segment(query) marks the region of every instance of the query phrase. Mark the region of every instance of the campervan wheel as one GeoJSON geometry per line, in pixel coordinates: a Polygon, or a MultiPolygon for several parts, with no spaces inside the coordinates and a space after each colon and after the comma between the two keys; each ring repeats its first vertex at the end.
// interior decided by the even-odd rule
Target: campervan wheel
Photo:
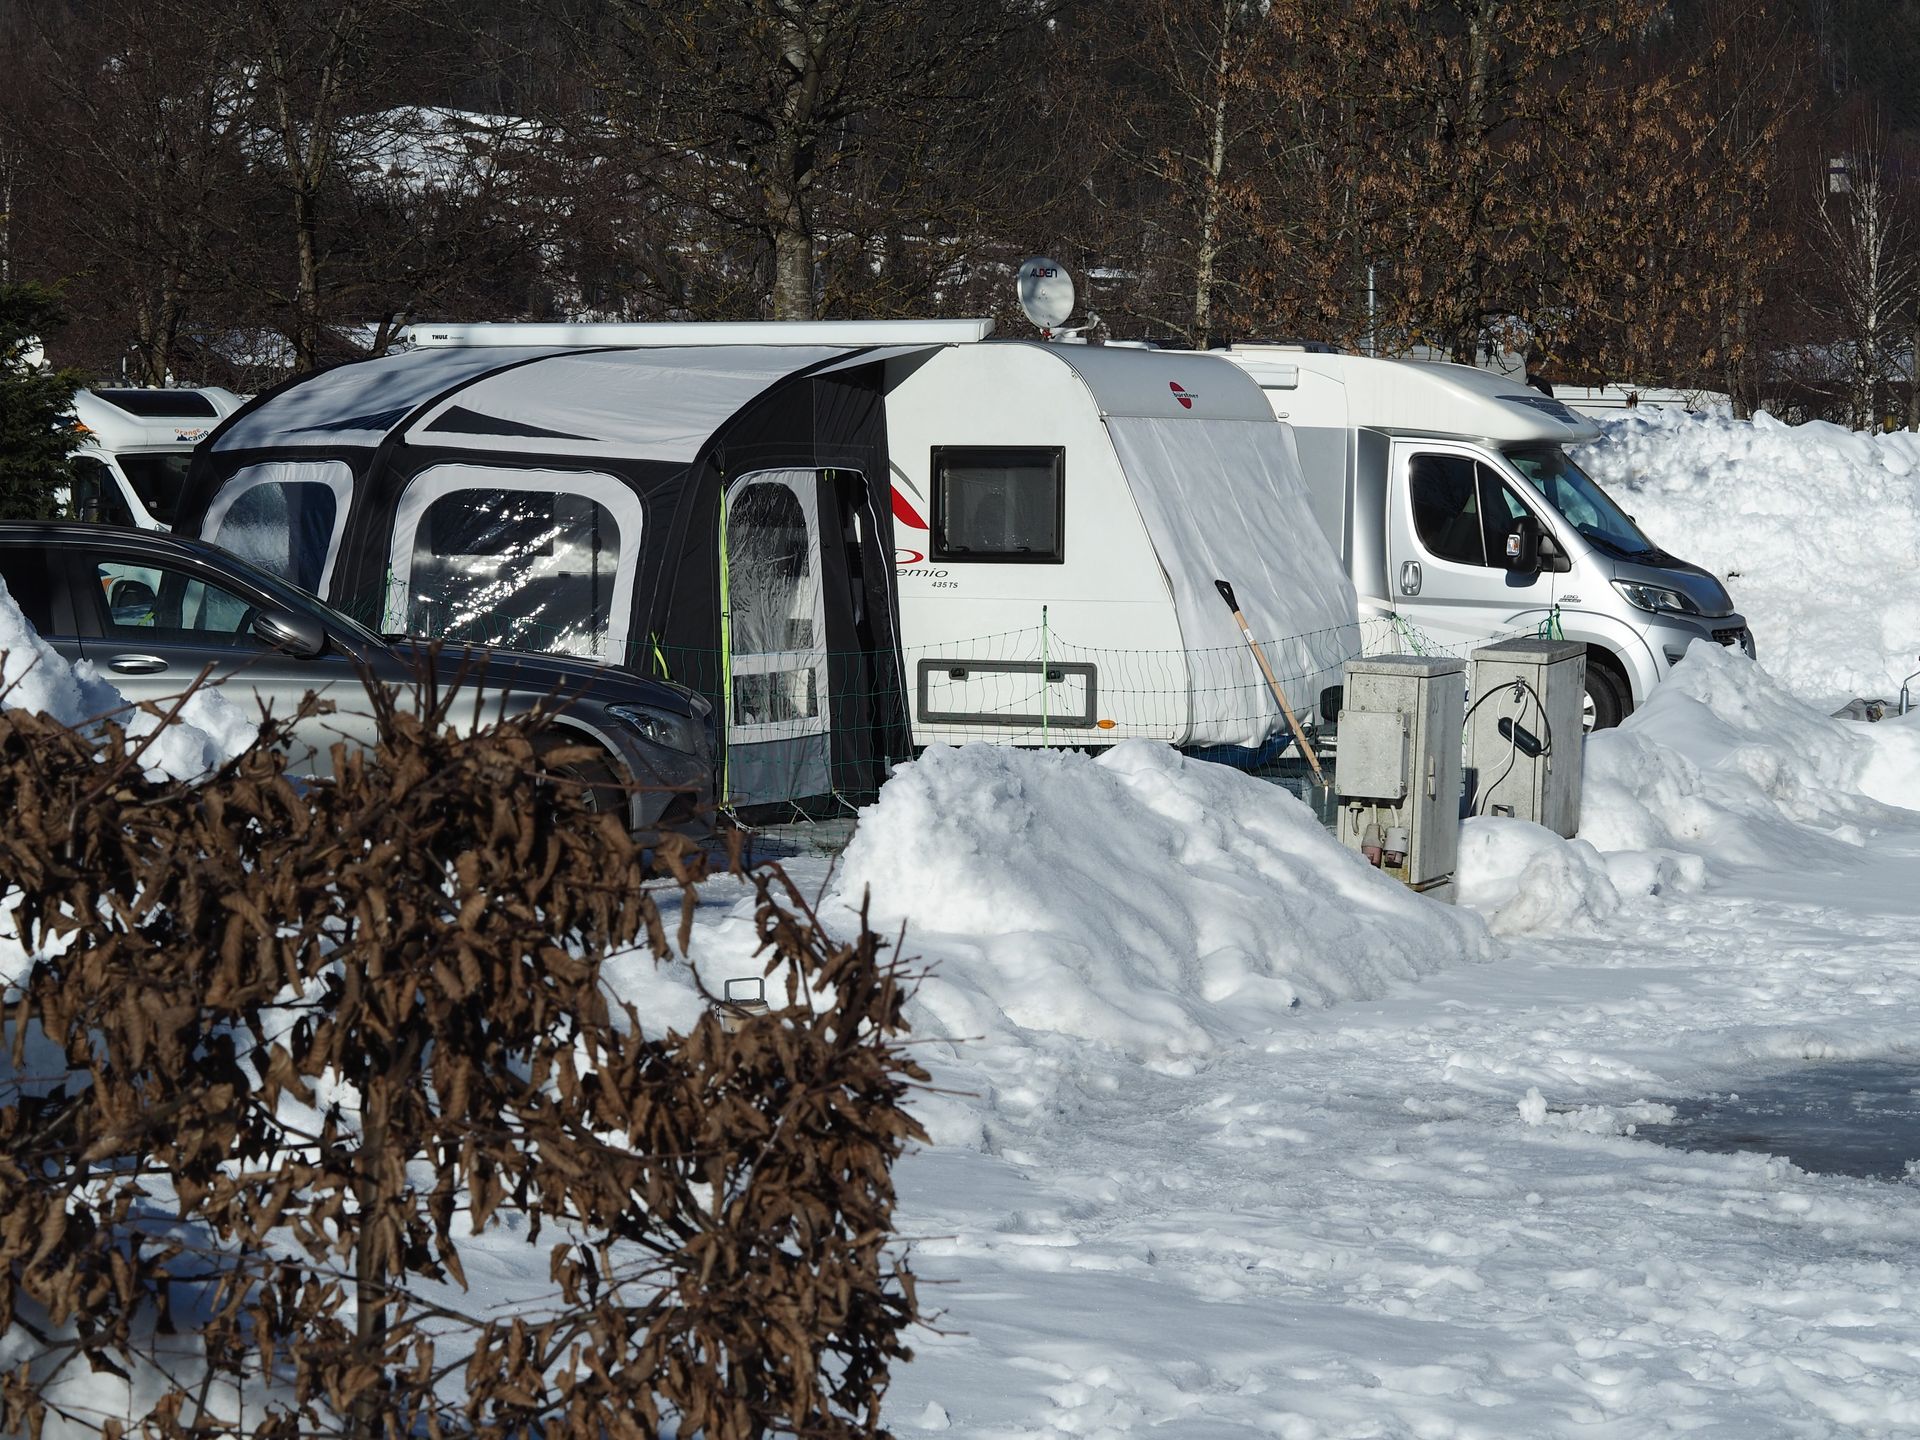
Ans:
{"type": "Polygon", "coordinates": [[[1632,712],[1631,693],[1624,679],[1610,663],[1598,660],[1590,651],[1586,671],[1585,693],[1583,697],[1582,728],[1587,733],[1616,727],[1632,712]]]}

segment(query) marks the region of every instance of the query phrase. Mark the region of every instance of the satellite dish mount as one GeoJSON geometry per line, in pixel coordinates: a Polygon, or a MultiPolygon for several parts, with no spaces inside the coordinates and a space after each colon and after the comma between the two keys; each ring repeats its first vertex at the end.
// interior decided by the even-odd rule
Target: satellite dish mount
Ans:
{"type": "Polygon", "coordinates": [[[1088,325],[1068,330],[1060,329],[1072,314],[1075,301],[1075,286],[1065,267],[1048,258],[1036,256],[1025,261],[1018,272],[1017,291],[1020,305],[1025,315],[1042,333],[1043,339],[1065,338],[1082,333],[1098,320],[1090,315],[1088,325]]]}

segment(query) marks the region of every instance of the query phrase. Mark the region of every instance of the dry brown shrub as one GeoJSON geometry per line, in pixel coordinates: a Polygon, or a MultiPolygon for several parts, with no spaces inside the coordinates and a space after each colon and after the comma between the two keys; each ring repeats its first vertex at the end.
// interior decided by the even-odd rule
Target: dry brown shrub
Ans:
{"type": "Polygon", "coordinates": [[[50,1416],[110,1434],[564,1437],[879,1435],[879,1404],[915,1309],[912,1277],[893,1255],[892,1163],[919,1132],[902,1101],[923,1074],[901,1050],[903,974],[873,933],[835,940],[777,869],[751,870],[767,974],[785,979],[785,1004],[729,1033],[712,1012],[683,1035],[609,1002],[604,962],[638,943],[659,963],[681,963],[707,856],[673,839],[654,858],[681,892],[676,936],[646,887],[644,855],[618,821],[539,773],[539,719],[461,736],[430,693],[404,705],[375,690],[379,747],[335,756],[334,781],[296,784],[277,745],[265,742],[194,785],[145,778],[118,728],[81,736],[32,713],[0,713],[0,875],[10,907],[0,921],[35,959],[3,1001],[10,1065],[0,1072],[0,1335],[28,1336],[27,1359],[0,1381],[0,1432],[37,1431],[50,1416]],[[510,1225],[547,1250],[549,1290],[511,1310],[467,1304],[462,1241],[510,1225]],[[125,1413],[108,1416],[67,1406],[65,1383],[81,1363],[128,1379],[125,1413]]]}

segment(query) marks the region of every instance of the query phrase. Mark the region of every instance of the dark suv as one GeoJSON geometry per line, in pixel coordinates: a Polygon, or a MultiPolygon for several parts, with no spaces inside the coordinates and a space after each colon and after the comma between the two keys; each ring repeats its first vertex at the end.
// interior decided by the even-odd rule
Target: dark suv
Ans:
{"type": "MultiPolygon", "coordinates": [[[[287,717],[310,690],[333,703],[336,712],[301,722],[294,731],[293,768],[299,774],[323,774],[335,741],[370,744],[373,728],[360,671],[391,687],[411,684],[424,657],[425,643],[387,640],[284,581],[210,544],[146,530],[92,525],[0,521],[0,578],[37,632],[65,658],[88,661],[133,702],[177,697],[207,666],[224,694],[251,714],[264,704],[287,717]]],[[[708,700],[683,687],[564,657],[448,646],[436,665],[443,684],[457,682],[462,692],[449,713],[459,723],[516,717],[543,705],[557,712],[553,741],[597,748],[599,760],[567,767],[600,803],[625,803],[634,832],[695,828],[713,816],[716,787],[715,720],[708,700]]]]}

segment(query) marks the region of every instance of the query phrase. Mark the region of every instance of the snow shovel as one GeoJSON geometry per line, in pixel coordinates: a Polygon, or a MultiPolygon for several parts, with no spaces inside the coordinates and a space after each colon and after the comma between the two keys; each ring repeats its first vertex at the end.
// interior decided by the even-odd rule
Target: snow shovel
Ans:
{"type": "Polygon", "coordinates": [[[1217,589],[1231,611],[1269,686],[1296,741],[1310,766],[1316,784],[1323,788],[1329,786],[1313,749],[1290,707],[1263,650],[1253,635],[1236,598],[1233,586],[1224,579],[1215,581],[1217,589]]]}

